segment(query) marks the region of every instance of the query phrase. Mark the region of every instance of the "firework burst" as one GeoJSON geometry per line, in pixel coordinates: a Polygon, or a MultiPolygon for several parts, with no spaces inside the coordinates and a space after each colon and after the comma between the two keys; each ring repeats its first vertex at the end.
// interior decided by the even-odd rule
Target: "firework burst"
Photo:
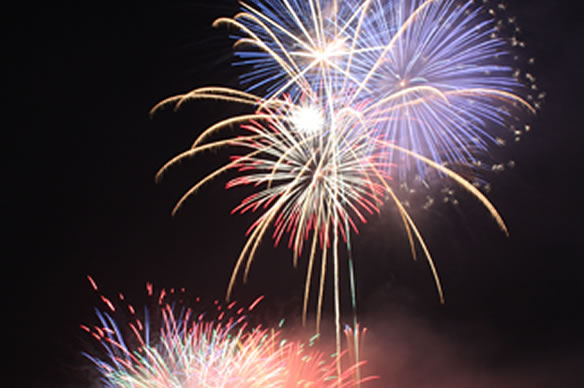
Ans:
{"type": "MultiPolygon", "coordinates": [[[[530,90],[519,80],[513,52],[518,40],[513,36],[506,36],[502,20],[493,16],[504,8],[484,2],[481,6],[472,1],[444,0],[425,0],[307,1],[283,0],[242,3],[242,11],[232,18],[220,18],[215,23],[234,26],[241,34],[235,45],[240,64],[252,69],[240,77],[249,92],[264,90],[268,100],[289,92],[296,99],[303,94],[318,90],[329,98],[343,94],[349,106],[355,103],[363,104],[362,114],[367,125],[377,137],[429,158],[438,163],[453,166],[475,166],[491,145],[496,144],[498,135],[507,132],[508,122],[521,108],[533,112],[534,108],[523,98],[530,90]]],[[[428,168],[426,164],[395,152],[389,152],[391,161],[401,160],[397,170],[403,178],[413,165],[422,178],[428,168]]],[[[524,83],[533,83],[528,76],[524,83]]]]}
{"type": "MultiPolygon", "coordinates": [[[[336,363],[346,358],[344,353],[331,358],[303,343],[284,340],[279,330],[248,326],[245,315],[258,304],[253,302],[248,308],[237,307],[235,301],[224,307],[216,301],[216,319],[212,320],[205,314],[169,301],[166,292],[162,290],[153,311],[146,310],[144,318],[140,320],[131,304],[114,303],[103,295],[101,299],[107,307],[107,311],[97,311],[99,323],[91,327],[81,325],[82,329],[92,335],[99,342],[101,350],[86,355],[98,368],[103,386],[109,388],[166,388],[179,387],[184,388],[207,387],[212,388],[235,387],[252,388],[339,387],[352,387],[373,378],[361,379],[358,373],[359,365],[355,364],[347,367],[341,375],[336,375],[336,363]],[[122,326],[118,326],[114,318],[117,308],[130,311],[130,319],[122,326]]],[[[354,344],[364,332],[347,330],[346,334],[351,343],[350,355],[355,355],[354,344]]],[[[149,294],[153,292],[152,286],[148,285],[149,294]]],[[[120,294],[121,303],[124,297],[120,294]]]]}
{"type": "Polygon", "coordinates": [[[492,129],[504,127],[515,109],[535,110],[518,92],[523,86],[506,60],[512,48],[496,35],[499,28],[484,6],[452,0],[355,1],[315,0],[278,0],[241,2],[242,11],[231,18],[220,18],[214,24],[232,26],[238,35],[235,46],[239,64],[247,70],[241,78],[247,91],[218,87],[205,87],[161,101],[152,111],[170,103],[178,108],[188,100],[211,99],[250,105],[252,113],[226,118],[203,131],[191,148],[172,159],[158,172],[157,179],[179,161],[205,151],[225,147],[247,150],[194,185],[178,202],[173,213],[198,189],[221,174],[234,169],[238,174],[226,187],[252,185],[257,191],[243,201],[233,212],[257,211],[261,213],[248,230],[248,238],[236,263],[227,291],[228,300],[239,272],[246,278],[258,246],[265,236],[271,233],[276,244],[287,235],[295,265],[304,249],[309,252],[303,311],[305,320],[315,261],[320,256],[320,282],[316,318],[318,332],[328,260],[332,261],[337,348],[340,352],[339,249],[343,244],[347,248],[353,304],[355,310],[354,278],[350,244],[350,234],[388,199],[398,208],[415,258],[418,243],[430,266],[441,301],[443,294],[437,271],[422,235],[392,187],[391,177],[405,178],[412,169],[423,177],[429,169],[455,181],[483,204],[506,234],[507,229],[496,209],[474,185],[455,171],[456,167],[467,167],[472,171],[482,155],[495,140],[492,129]],[[222,130],[234,125],[240,126],[242,133],[235,137],[216,140],[222,130]]]}

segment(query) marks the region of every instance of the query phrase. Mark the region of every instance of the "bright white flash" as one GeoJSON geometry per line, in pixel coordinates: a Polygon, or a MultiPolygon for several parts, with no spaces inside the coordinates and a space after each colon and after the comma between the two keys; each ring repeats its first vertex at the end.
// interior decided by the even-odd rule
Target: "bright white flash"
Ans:
{"type": "Polygon", "coordinates": [[[299,107],[292,112],[290,119],[294,127],[299,131],[309,134],[314,134],[322,131],[324,124],[324,118],[322,113],[320,109],[313,105],[308,105],[299,107]]]}

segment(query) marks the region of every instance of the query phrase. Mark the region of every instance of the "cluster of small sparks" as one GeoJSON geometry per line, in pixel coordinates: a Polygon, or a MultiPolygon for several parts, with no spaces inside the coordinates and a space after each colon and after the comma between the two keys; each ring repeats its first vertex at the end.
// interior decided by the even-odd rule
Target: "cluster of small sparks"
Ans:
{"type": "Polygon", "coordinates": [[[271,233],[276,245],[287,235],[295,266],[303,251],[309,252],[302,314],[305,321],[316,262],[320,258],[320,283],[316,311],[317,333],[320,323],[328,260],[332,261],[337,348],[340,352],[340,247],[345,245],[351,274],[351,292],[355,300],[350,235],[358,232],[357,225],[388,201],[396,205],[406,231],[414,258],[419,245],[430,266],[441,301],[443,293],[436,267],[420,232],[396,191],[413,172],[422,179],[430,172],[453,181],[481,202],[506,234],[507,230],[501,216],[473,181],[483,155],[500,142],[498,132],[508,131],[508,123],[524,112],[534,113],[537,107],[526,85],[512,65],[514,46],[521,43],[499,37],[503,30],[487,2],[448,0],[252,0],[241,3],[241,11],[231,18],[219,18],[214,24],[235,29],[236,64],[245,69],[241,80],[247,89],[239,90],[217,86],[205,87],[161,101],[152,111],[171,103],[177,108],[189,100],[210,99],[250,106],[253,112],[226,118],[203,131],[191,148],[168,161],[157,174],[157,180],[172,166],[199,153],[228,146],[248,150],[199,181],[178,201],[173,213],[202,186],[227,171],[237,171],[237,176],[228,182],[227,188],[250,184],[258,190],[242,201],[233,212],[259,211],[260,215],[247,231],[248,238],[235,265],[227,293],[228,301],[238,275],[242,272],[245,280],[260,242],[271,233]],[[223,130],[238,125],[242,132],[235,137],[217,138],[223,130]]]}
{"type": "MultiPolygon", "coordinates": [[[[99,342],[101,350],[85,354],[98,368],[104,388],[197,388],[201,387],[214,388],[239,387],[246,388],[353,387],[372,378],[362,379],[358,373],[360,364],[354,363],[337,376],[336,363],[347,358],[347,352],[329,357],[308,345],[283,339],[280,330],[270,329],[261,326],[249,327],[245,316],[261,301],[261,297],[248,307],[238,307],[235,301],[224,307],[215,300],[216,318],[211,321],[207,313],[198,313],[184,303],[171,302],[167,296],[178,296],[185,297],[184,290],[167,292],[163,289],[156,298],[157,302],[151,311],[146,310],[141,320],[131,304],[125,304],[125,295],[119,294],[119,301],[115,303],[105,296],[100,296],[107,309],[103,311],[96,310],[99,323],[91,327],[82,324],[82,329],[92,335],[99,342]],[[124,319],[126,325],[118,326],[114,317],[121,312],[117,309],[129,311],[130,319],[124,319]]],[[[350,344],[349,354],[354,357],[356,350],[352,344],[360,342],[364,331],[347,329],[346,334],[350,344]]],[[[153,286],[147,284],[148,294],[153,297],[153,286]]],[[[95,281],[89,279],[97,292],[95,281]]]]}

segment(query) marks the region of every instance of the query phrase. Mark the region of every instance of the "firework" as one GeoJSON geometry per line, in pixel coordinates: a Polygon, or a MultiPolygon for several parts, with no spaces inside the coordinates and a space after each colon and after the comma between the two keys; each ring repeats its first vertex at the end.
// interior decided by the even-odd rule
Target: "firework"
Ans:
{"type": "MultiPolygon", "coordinates": [[[[235,63],[250,68],[241,78],[248,92],[265,91],[262,95],[271,100],[289,92],[295,102],[302,95],[316,90],[330,99],[342,94],[347,105],[361,104],[363,120],[376,137],[429,158],[439,164],[454,166],[476,166],[490,145],[497,144],[497,136],[507,133],[508,122],[519,109],[534,110],[521,95],[527,95],[528,90],[518,78],[513,51],[519,42],[503,21],[494,17],[505,8],[485,2],[479,6],[473,1],[443,0],[421,0],[311,1],[279,0],[242,3],[242,11],[232,18],[220,18],[215,23],[236,26],[240,35],[235,45],[239,61],[235,63]]],[[[390,162],[400,161],[397,170],[403,178],[413,165],[422,178],[428,168],[426,164],[396,152],[389,152],[390,162]]],[[[532,83],[533,79],[527,76],[524,83],[532,83]]]]}
{"type": "MultiPolygon", "coordinates": [[[[102,350],[86,355],[98,368],[103,386],[109,388],[143,387],[148,388],[242,387],[246,388],[259,387],[287,388],[300,387],[348,387],[357,385],[372,378],[361,379],[357,374],[358,364],[351,365],[338,377],[336,373],[336,363],[346,356],[341,354],[331,358],[305,344],[286,341],[279,330],[248,326],[245,314],[254,308],[257,302],[246,308],[237,307],[235,301],[224,307],[216,301],[217,317],[213,321],[204,313],[197,313],[192,309],[167,301],[167,294],[163,289],[158,297],[157,305],[150,311],[146,310],[143,319],[139,318],[132,305],[115,304],[105,296],[101,297],[108,311],[96,311],[100,323],[92,327],[82,325],[83,329],[99,341],[102,350]],[[130,319],[120,327],[112,317],[121,313],[117,309],[130,311],[130,319]]],[[[347,330],[347,339],[356,344],[363,332],[347,330]]],[[[149,292],[152,296],[152,286],[148,285],[149,292]]],[[[351,346],[351,355],[356,353],[351,346]]],[[[125,298],[120,294],[121,301],[125,298]]]]}
{"type": "Polygon", "coordinates": [[[242,91],[220,87],[206,87],[161,101],[152,111],[170,103],[178,108],[188,100],[211,99],[248,105],[253,112],[224,119],[203,131],[191,148],[172,159],[157,173],[157,180],[177,162],[205,151],[228,146],[246,150],[198,182],[178,201],[173,213],[202,186],[228,170],[238,171],[227,187],[251,185],[257,190],[233,211],[261,213],[248,230],[248,238],[236,263],[227,291],[228,300],[239,272],[246,279],[257,248],[265,236],[271,233],[276,245],[287,235],[295,266],[304,249],[309,252],[302,314],[305,320],[316,259],[320,258],[320,282],[316,318],[318,333],[328,260],[333,263],[334,303],[338,352],[340,348],[339,249],[343,244],[347,251],[354,310],[355,292],[350,237],[369,214],[375,213],[387,198],[396,205],[405,227],[414,258],[418,243],[430,266],[441,301],[444,297],[438,274],[423,237],[392,187],[392,177],[404,178],[413,169],[422,176],[430,169],[458,183],[484,205],[505,233],[507,229],[496,209],[476,187],[456,172],[453,166],[467,166],[472,171],[481,155],[496,138],[490,131],[495,127],[503,127],[516,108],[534,109],[515,92],[522,88],[506,58],[510,47],[495,35],[499,28],[485,7],[451,0],[357,1],[280,0],[242,3],[242,11],[232,18],[220,18],[214,24],[234,27],[239,35],[235,44],[239,64],[248,69],[241,78],[248,90],[242,91]],[[239,125],[243,133],[231,138],[217,139],[223,129],[239,125]]]}

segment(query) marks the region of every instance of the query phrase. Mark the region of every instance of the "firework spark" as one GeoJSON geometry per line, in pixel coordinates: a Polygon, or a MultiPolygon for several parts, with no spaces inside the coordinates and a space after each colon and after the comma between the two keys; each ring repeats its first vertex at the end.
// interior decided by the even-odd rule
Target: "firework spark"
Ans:
{"type": "MultiPolygon", "coordinates": [[[[165,388],[180,387],[184,388],[207,387],[212,388],[235,387],[251,388],[336,387],[351,387],[372,379],[358,376],[359,364],[352,364],[340,376],[336,376],[336,363],[346,358],[346,352],[331,358],[316,350],[299,342],[286,341],[279,330],[248,326],[245,316],[257,303],[245,308],[237,307],[235,301],[224,307],[216,301],[217,317],[213,322],[204,314],[168,301],[167,294],[163,289],[157,299],[156,313],[146,310],[144,318],[139,319],[132,305],[118,306],[105,297],[101,297],[108,311],[96,311],[100,323],[92,327],[81,325],[82,329],[100,341],[101,351],[86,355],[98,368],[103,386],[109,388],[165,388]],[[127,309],[131,317],[125,326],[119,326],[114,319],[116,308],[127,309]]],[[[350,355],[355,355],[354,343],[359,343],[364,331],[347,329],[346,334],[351,346],[350,355]]],[[[152,286],[148,285],[149,293],[152,293],[152,286]]]]}

